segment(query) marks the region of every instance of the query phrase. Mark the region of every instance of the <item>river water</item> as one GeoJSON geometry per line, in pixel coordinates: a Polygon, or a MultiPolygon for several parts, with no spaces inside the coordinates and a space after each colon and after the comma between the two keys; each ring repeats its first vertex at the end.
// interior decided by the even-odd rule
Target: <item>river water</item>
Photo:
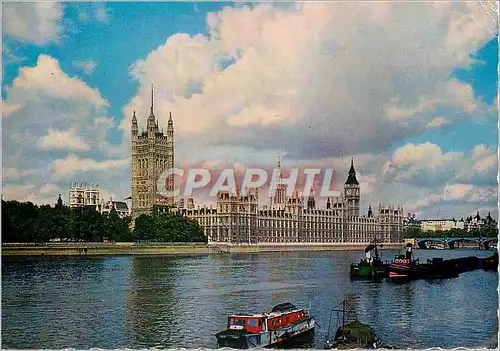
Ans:
{"type": "MultiPolygon", "coordinates": [[[[327,333],[331,308],[346,299],[355,306],[359,320],[372,326],[384,343],[400,348],[459,347],[480,347],[496,345],[498,298],[498,273],[479,270],[462,274],[459,278],[437,281],[416,281],[404,284],[394,284],[385,282],[349,281],[349,264],[364,256],[359,252],[316,252],[303,252],[177,256],[91,257],[55,258],[3,256],[2,261],[2,348],[74,348],[78,349],[166,347],[183,348],[216,348],[215,333],[224,328],[227,314],[268,311],[278,303],[289,302],[301,307],[310,308],[318,324],[311,347],[322,348],[327,333]]],[[[434,256],[448,258],[475,255],[483,257],[491,255],[493,251],[460,250],[414,250],[421,261],[434,256]]],[[[390,260],[395,251],[383,251],[383,260],[390,260]]]]}

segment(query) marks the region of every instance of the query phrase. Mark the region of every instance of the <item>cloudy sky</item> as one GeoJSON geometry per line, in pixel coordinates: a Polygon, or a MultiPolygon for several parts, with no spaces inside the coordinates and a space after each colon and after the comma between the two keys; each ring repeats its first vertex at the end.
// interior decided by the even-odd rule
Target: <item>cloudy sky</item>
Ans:
{"type": "Polygon", "coordinates": [[[335,169],[344,179],[353,155],[361,186],[361,212],[381,202],[405,205],[405,211],[418,212],[420,217],[459,217],[490,211],[497,219],[497,74],[498,54],[495,15],[488,4],[478,2],[452,3],[441,1],[434,3],[371,2],[357,3],[330,2],[280,3],[3,3],[2,168],[2,191],[4,198],[54,204],[59,193],[67,200],[70,181],[98,182],[105,198],[122,199],[130,194],[130,123],[135,109],[142,129],[149,112],[151,83],[155,85],[155,113],[164,129],[171,110],[176,128],[176,166],[233,164],[239,167],[257,164],[274,165],[279,154],[285,166],[315,165],[335,169]]]}

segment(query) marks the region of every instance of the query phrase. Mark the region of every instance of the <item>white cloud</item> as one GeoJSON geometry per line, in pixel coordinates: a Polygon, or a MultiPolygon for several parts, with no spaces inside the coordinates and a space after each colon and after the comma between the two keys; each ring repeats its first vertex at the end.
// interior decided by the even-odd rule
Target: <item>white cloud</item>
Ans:
{"type": "Polygon", "coordinates": [[[266,108],[262,106],[255,106],[251,108],[246,108],[240,111],[236,114],[228,118],[228,124],[231,126],[259,125],[268,126],[266,125],[278,124],[288,117],[282,114],[281,115],[281,111],[274,111],[270,109],[266,108]]]}
{"type": "Polygon", "coordinates": [[[55,184],[47,184],[43,186],[39,189],[39,191],[40,193],[45,195],[48,194],[53,193],[59,190],[59,187],[55,184]]]}
{"type": "Polygon", "coordinates": [[[51,42],[58,42],[62,31],[61,21],[63,13],[63,6],[59,3],[51,2],[15,3],[3,3],[3,25],[4,35],[9,35],[21,41],[42,45],[51,42]]]}
{"type": "Polygon", "coordinates": [[[496,150],[492,149],[482,144],[474,147],[471,153],[472,157],[475,161],[473,169],[479,171],[486,171],[491,169],[495,166],[499,167],[498,166],[498,156],[496,150]]]}
{"type": "MultiPolygon", "coordinates": [[[[54,58],[41,55],[35,67],[22,67],[12,85],[6,87],[7,95],[3,105],[17,106],[3,121],[2,157],[3,169],[3,186],[7,188],[18,183],[31,184],[30,193],[19,193],[17,198],[30,201],[55,203],[60,192],[66,200],[70,182],[76,180],[98,183],[124,197],[129,194],[129,175],[129,162],[122,160],[131,156],[129,147],[119,149],[110,138],[117,131],[114,119],[108,115],[108,103],[99,92],[78,79],[67,75],[54,58]],[[85,158],[71,154],[67,156],[67,151],[85,151],[85,158]],[[46,184],[54,184],[58,189],[54,187],[46,188],[46,184]]],[[[12,189],[10,196],[15,193],[12,189]]]]}
{"type": "Polygon", "coordinates": [[[482,145],[476,145],[471,151],[469,156],[461,152],[443,152],[439,146],[429,142],[415,145],[410,143],[403,146],[394,151],[390,163],[387,165],[384,173],[387,178],[402,182],[407,182],[424,186],[431,186],[450,182],[471,183],[484,182],[491,184],[495,182],[495,175],[498,167],[496,153],[493,148],[482,145]]]}
{"type": "Polygon", "coordinates": [[[63,159],[58,159],[53,161],[51,165],[52,171],[56,174],[74,174],[79,172],[92,171],[105,171],[110,168],[121,167],[126,166],[131,163],[129,159],[117,160],[113,160],[97,161],[93,159],[87,158],[81,158],[74,154],[72,154],[63,159]]]}
{"type": "Polygon", "coordinates": [[[13,112],[21,108],[22,106],[23,105],[17,104],[13,105],[9,104],[2,100],[2,117],[8,117],[13,112]]]}
{"type": "Polygon", "coordinates": [[[428,128],[434,128],[441,127],[445,125],[450,124],[450,121],[443,117],[436,117],[430,122],[425,126],[428,128]]]}
{"type": "Polygon", "coordinates": [[[23,177],[36,173],[36,170],[34,169],[20,170],[14,167],[6,167],[2,169],[2,180],[3,182],[11,180],[18,180],[23,177]]]}
{"type": "Polygon", "coordinates": [[[93,61],[89,60],[87,61],[77,61],[73,62],[73,65],[78,68],[83,70],[85,74],[90,75],[92,74],[94,70],[97,66],[97,63],[93,61]]]}
{"type": "Polygon", "coordinates": [[[89,87],[83,82],[77,78],[71,78],[62,71],[57,60],[47,55],[40,55],[38,59],[35,67],[25,67],[20,70],[18,77],[15,78],[11,86],[7,87],[7,103],[13,105],[17,104],[24,105],[29,101],[35,99],[56,99],[80,102],[84,102],[96,108],[105,107],[109,106],[108,102],[102,98],[99,92],[89,87]]]}
{"type": "Polygon", "coordinates": [[[3,186],[2,189],[2,194],[6,200],[16,200],[21,201],[24,199],[34,195],[34,191],[35,187],[33,184],[11,184],[13,185],[3,186]]]}
{"type": "Polygon", "coordinates": [[[42,148],[57,148],[66,142],[68,149],[86,150],[104,147],[103,140],[107,131],[113,124],[112,120],[103,125],[101,112],[105,113],[108,103],[97,90],[93,89],[77,78],[71,77],[61,70],[58,61],[49,56],[40,55],[35,67],[22,67],[11,85],[6,87],[6,99],[2,102],[2,106],[7,106],[8,118],[4,120],[3,129],[9,131],[9,135],[4,135],[3,146],[7,161],[17,165],[20,156],[30,157],[33,147],[39,147],[36,143],[40,138],[42,148]],[[9,160],[15,155],[18,160],[9,160]],[[50,134],[45,135],[48,129],[50,134]]]}
{"type": "Polygon", "coordinates": [[[78,136],[77,137],[75,129],[70,129],[65,131],[61,131],[51,128],[48,129],[48,134],[43,137],[39,140],[39,147],[44,150],[50,150],[59,149],[81,151],[89,151],[89,145],[78,136]]]}
{"type": "Polygon", "coordinates": [[[109,14],[106,8],[107,7],[101,6],[94,8],[94,16],[99,22],[108,23],[109,21],[109,14]]]}
{"type": "Polygon", "coordinates": [[[105,3],[92,2],[90,3],[79,3],[77,7],[78,13],[78,20],[84,23],[88,23],[92,20],[103,23],[108,23],[110,19],[110,15],[107,7],[105,3]]]}
{"type": "Polygon", "coordinates": [[[412,143],[407,144],[399,148],[393,153],[392,160],[392,164],[397,167],[403,166],[404,167],[414,167],[421,169],[435,168],[462,156],[462,153],[453,152],[447,153],[443,153],[438,145],[428,142],[416,145],[412,143]]]}
{"type": "Polygon", "coordinates": [[[455,68],[471,63],[469,55],[493,36],[487,28],[480,30],[480,24],[488,19],[481,15],[481,7],[457,3],[437,7],[429,3],[368,3],[358,4],[305,2],[291,8],[274,7],[270,4],[260,4],[253,7],[227,8],[207,16],[211,36],[176,34],[146,58],[132,65],[131,74],[140,84],[139,92],[124,109],[125,118],[121,125],[128,142],[132,112],[136,109],[140,125],[144,125],[150,107],[150,84],[155,83],[155,113],[163,126],[172,110],[177,136],[196,139],[206,147],[223,146],[230,148],[236,145],[254,148],[259,152],[266,149],[286,149],[295,159],[314,154],[320,157],[350,153],[382,151],[405,136],[419,134],[428,127],[458,122],[465,115],[474,117],[489,107],[476,100],[469,85],[449,78],[455,68]],[[474,17],[478,24],[471,23],[468,18],[474,17]],[[380,45],[379,38],[384,38],[384,45],[380,45]]]}
{"type": "Polygon", "coordinates": [[[454,184],[446,186],[443,197],[444,200],[463,200],[474,188],[474,186],[470,184],[454,184]]]}

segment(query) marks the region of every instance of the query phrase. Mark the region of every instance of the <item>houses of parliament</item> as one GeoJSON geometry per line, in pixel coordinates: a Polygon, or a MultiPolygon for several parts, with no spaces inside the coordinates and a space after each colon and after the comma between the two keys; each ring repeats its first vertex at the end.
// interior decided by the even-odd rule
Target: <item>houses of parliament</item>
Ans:
{"type": "MultiPolygon", "coordinates": [[[[185,203],[184,199],[164,198],[158,194],[157,181],[164,168],[174,168],[174,128],[171,113],[168,120],[165,134],[160,128],[154,114],[153,91],[151,91],[151,107],[147,123],[147,129],[139,133],[136,115],[134,110],[131,129],[132,165],[132,218],[155,211],[172,211],[193,219],[199,223],[208,239],[209,243],[232,244],[285,243],[367,243],[374,240],[387,243],[400,243],[403,239],[403,222],[404,218],[402,206],[379,205],[376,214],[370,205],[365,216],[360,214],[360,186],[356,176],[353,159],[341,196],[327,198],[325,208],[318,208],[313,194],[303,198],[296,192],[290,197],[286,197],[286,186],[279,181],[267,205],[260,206],[258,190],[254,189],[245,194],[225,192],[218,192],[215,206],[195,206],[192,197],[185,203]]],[[[173,177],[167,180],[167,188],[173,189],[173,177]]]]}

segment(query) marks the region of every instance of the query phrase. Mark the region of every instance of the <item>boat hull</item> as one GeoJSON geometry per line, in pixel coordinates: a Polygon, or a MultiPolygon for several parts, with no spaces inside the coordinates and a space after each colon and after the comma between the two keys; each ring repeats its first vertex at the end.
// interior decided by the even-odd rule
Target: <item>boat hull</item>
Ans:
{"type": "Polygon", "coordinates": [[[263,332],[254,334],[243,331],[229,330],[223,331],[216,334],[218,347],[227,347],[239,349],[275,347],[285,345],[292,345],[295,341],[311,336],[314,332],[315,326],[315,322],[313,318],[308,318],[297,323],[276,330],[263,332]]]}
{"type": "Polygon", "coordinates": [[[424,279],[442,279],[455,278],[459,276],[459,270],[456,265],[448,264],[436,264],[430,263],[428,264],[412,265],[390,264],[388,269],[389,271],[388,278],[391,280],[401,280],[424,279]]]}
{"type": "Polygon", "coordinates": [[[351,264],[350,273],[350,278],[375,278],[379,277],[381,278],[387,276],[387,266],[383,264],[381,265],[377,265],[365,264],[361,263],[359,264],[351,264]]]}

